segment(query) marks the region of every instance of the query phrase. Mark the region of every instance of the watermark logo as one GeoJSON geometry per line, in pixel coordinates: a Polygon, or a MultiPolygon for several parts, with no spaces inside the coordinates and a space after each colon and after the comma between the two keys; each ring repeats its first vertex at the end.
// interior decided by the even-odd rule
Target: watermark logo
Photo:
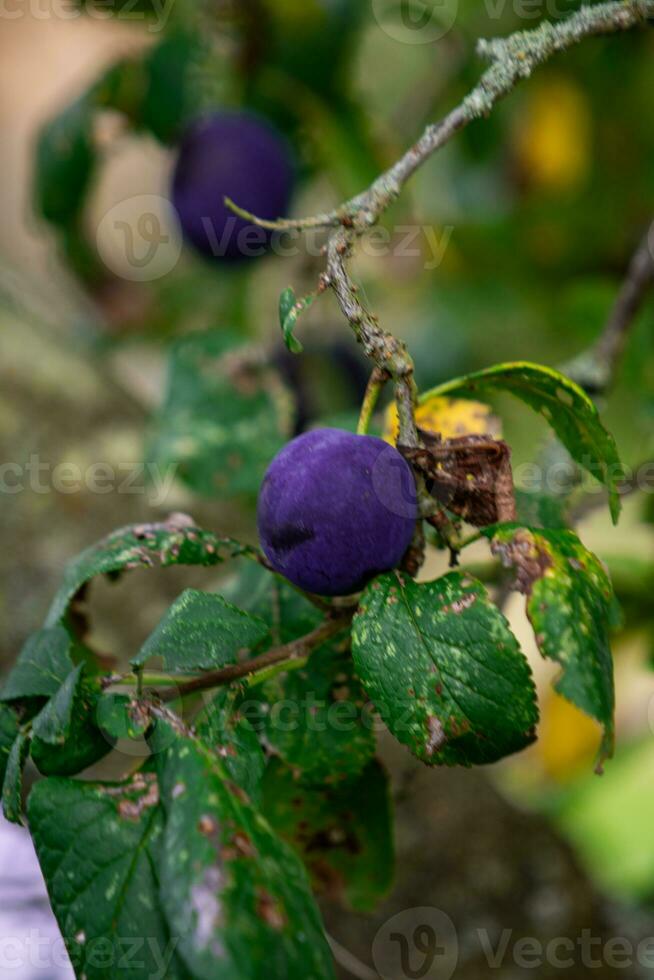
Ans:
{"type": "Polygon", "coordinates": [[[435,42],[445,36],[454,26],[458,13],[458,0],[372,0],[372,8],[376,21],[384,32],[394,40],[407,44],[426,44],[435,42]]]}
{"type": "Polygon", "coordinates": [[[118,277],[135,282],[150,282],[166,276],[176,265],[182,252],[182,240],[169,200],[158,195],[138,195],[119,202],[108,211],[97,225],[96,242],[99,255],[106,266],[118,277]]]}
{"type": "Polygon", "coordinates": [[[149,503],[153,506],[163,506],[172,490],[177,473],[177,464],[170,464],[164,467],[154,462],[127,462],[115,464],[98,460],[84,467],[71,461],[53,462],[42,458],[37,454],[32,454],[23,462],[9,461],[0,463],[0,500],[3,496],[12,497],[27,491],[40,495],[55,493],[68,496],[86,492],[95,495],[126,494],[147,496],[149,503]]]}
{"type": "Polygon", "coordinates": [[[166,28],[175,0],[151,0],[148,10],[137,0],[98,0],[88,3],[81,3],[77,0],[0,0],[0,20],[19,20],[28,18],[37,21],[47,21],[51,20],[72,21],[83,17],[94,20],[103,21],[113,19],[146,24],[148,33],[158,33],[166,28]]]}
{"type": "Polygon", "coordinates": [[[421,907],[402,911],[391,918],[378,931],[373,942],[372,953],[374,966],[383,980],[449,980],[454,975],[458,962],[458,940],[455,926],[447,914],[434,907],[421,907]]]}
{"type": "MultiPolygon", "coordinates": [[[[177,217],[169,200],[159,195],[136,195],[116,204],[101,218],[96,231],[96,244],[100,258],[116,277],[136,282],[150,282],[161,278],[173,270],[180,258],[184,243],[177,217]]],[[[206,253],[216,259],[231,257],[256,258],[268,254],[281,258],[294,258],[301,256],[319,259],[324,257],[326,237],[323,229],[281,228],[272,233],[232,216],[218,223],[208,214],[199,219],[207,244],[206,253]]],[[[418,264],[427,272],[433,272],[442,265],[454,231],[453,225],[438,226],[413,224],[399,224],[389,227],[380,225],[371,229],[359,242],[360,255],[377,260],[390,259],[418,264]]]]}

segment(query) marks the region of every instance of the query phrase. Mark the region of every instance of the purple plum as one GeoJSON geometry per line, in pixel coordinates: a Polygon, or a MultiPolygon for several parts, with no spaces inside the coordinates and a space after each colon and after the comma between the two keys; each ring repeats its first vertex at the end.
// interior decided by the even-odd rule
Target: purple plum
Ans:
{"type": "Polygon", "coordinates": [[[172,180],[172,200],[185,239],[206,257],[234,261],[264,254],[270,241],[271,233],[236,216],[223,202],[228,196],[238,205],[262,218],[275,219],[287,214],[294,182],[294,166],[290,149],[282,136],[266,122],[249,113],[212,113],[200,118],[186,130],[182,138],[172,180]]]}
{"type": "Polygon", "coordinates": [[[272,462],[263,481],[258,502],[258,529],[264,553],[275,570],[306,591],[322,595],[348,595],[359,590],[375,575],[395,567],[401,560],[411,541],[418,515],[415,481],[409,465],[394,447],[375,437],[358,435],[332,428],[322,428],[300,435],[285,446],[272,462]]]}

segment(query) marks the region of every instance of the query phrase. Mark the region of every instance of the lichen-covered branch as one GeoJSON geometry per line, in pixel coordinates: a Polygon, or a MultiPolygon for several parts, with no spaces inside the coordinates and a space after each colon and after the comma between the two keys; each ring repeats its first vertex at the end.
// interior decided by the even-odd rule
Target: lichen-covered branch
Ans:
{"type": "Polygon", "coordinates": [[[327,245],[327,269],[323,279],[324,284],[332,288],[344,315],[347,319],[364,351],[380,371],[392,378],[395,383],[396,397],[402,441],[409,446],[418,446],[418,440],[415,418],[415,408],[416,390],[413,375],[413,362],[405,345],[391,334],[381,328],[376,317],[363,306],[357,295],[357,287],[349,277],[346,266],[346,260],[350,254],[355,238],[353,229],[341,229],[332,235],[327,245]]]}
{"type": "Polygon", "coordinates": [[[654,17],[654,0],[612,0],[592,6],[585,6],[566,19],[554,23],[546,21],[534,29],[517,32],[504,39],[480,40],[477,45],[478,54],[492,63],[475,87],[462,102],[440,121],[427,127],[420,139],[388,170],[379,177],[370,188],[329,214],[320,217],[332,223],[336,217],[343,223],[362,230],[374,224],[399,194],[403,186],[422,164],[470,122],[488,115],[496,104],[513,90],[519,82],[530,77],[534,70],[555,55],[572,47],[585,38],[628,30],[654,17]]]}
{"type": "MultiPolygon", "coordinates": [[[[332,211],[312,217],[277,221],[263,221],[237,207],[232,201],[225,202],[240,216],[269,229],[336,227],[327,244],[327,271],[320,284],[334,291],[340,306],[366,353],[380,370],[388,373],[395,383],[401,442],[409,447],[418,444],[414,415],[415,390],[412,361],[404,345],[382,329],[374,315],[363,307],[347,270],[346,261],[357,238],[376,223],[398,196],[405,184],[422,164],[469,123],[484,116],[521,81],[529,77],[537,67],[586,38],[628,30],[654,17],[654,0],[611,0],[591,6],[585,6],[567,18],[555,23],[546,21],[534,29],[517,32],[504,39],[479,40],[477,49],[480,56],[491,62],[472,92],[440,121],[427,127],[420,139],[389,169],[377,178],[368,189],[332,211]]],[[[605,342],[620,347],[622,331],[618,325],[605,342]]],[[[625,306],[632,301],[626,297],[625,306]]]]}

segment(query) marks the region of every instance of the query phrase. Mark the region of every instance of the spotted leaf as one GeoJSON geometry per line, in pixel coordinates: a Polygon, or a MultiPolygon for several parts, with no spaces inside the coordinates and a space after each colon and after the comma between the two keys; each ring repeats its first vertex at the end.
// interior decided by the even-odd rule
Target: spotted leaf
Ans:
{"type": "Polygon", "coordinates": [[[251,356],[250,350],[237,348],[238,338],[232,337],[223,328],[204,332],[195,332],[179,341],[172,349],[165,400],[155,420],[149,451],[149,458],[161,467],[175,467],[178,478],[197,492],[209,498],[230,498],[243,495],[255,497],[269,463],[293,432],[295,410],[292,397],[273,368],[251,356]]]}
{"type": "Polygon", "coordinates": [[[291,849],[276,837],[265,820],[254,810],[245,793],[230,780],[219,759],[199,741],[178,733],[169,746],[155,756],[160,779],[166,823],[159,867],[162,900],[171,933],[179,938],[179,954],[194,977],[228,980],[259,980],[262,976],[283,977],[292,980],[330,980],[333,976],[331,957],[303,867],[291,849]]]}
{"type": "Polygon", "coordinates": [[[620,512],[618,483],[623,472],[614,439],[602,424],[597,409],[592,401],[580,387],[568,378],[553,369],[526,362],[501,364],[449,381],[425,393],[420,402],[426,402],[434,397],[468,392],[473,395],[493,388],[509,392],[540,414],[549,424],[575,461],[608,488],[611,516],[616,523],[620,512]]]}
{"type": "Polygon", "coordinates": [[[554,685],[557,691],[604,727],[604,735],[600,752],[601,759],[612,756],[614,737],[614,707],[615,701],[612,656],[609,641],[609,630],[614,614],[613,589],[607,573],[597,557],[586,549],[574,533],[567,530],[530,529],[510,524],[486,529],[483,534],[490,538],[492,550],[506,566],[516,570],[516,588],[527,596],[527,612],[535,633],[537,644],[543,656],[560,664],[562,669],[554,685]]]}
{"type": "Polygon", "coordinates": [[[466,765],[490,763],[521,749],[533,741],[538,715],[531,671],[504,617],[490,600],[482,584],[456,571],[431,582],[419,584],[395,571],[377,578],[365,590],[353,626],[353,655],[357,672],[387,727],[426,764],[466,765]]]}
{"type": "Polygon", "coordinates": [[[173,672],[180,672],[216,668],[235,662],[237,653],[255,646],[269,632],[266,623],[225,601],[222,596],[193,589],[187,589],[176,600],[131,662],[135,666],[140,666],[154,656],[161,656],[166,670],[173,672]]]}
{"type": "Polygon", "coordinates": [[[45,779],[35,785],[28,800],[29,824],[53,909],[77,974],[91,980],[108,980],[119,975],[131,980],[147,976],[165,976],[171,980],[186,980],[188,975],[176,958],[177,938],[170,933],[160,905],[158,872],[164,819],[155,774],[137,774],[124,783],[95,783],[57,778],[45,779]]]}
{"type": "Polygon", "coordinates": [[[394,865],[392,825],[388,778],[381,764],[373,759],[357,780],[340,787],[327,785],[306,787],[299,781],[295,772],[277,760],[272,760],[265,773],[263,785],[263,812],[278,834],[295,849],[307,867],[315,892],[340,901],[356,911],[371,911],[392,885],[394,865]]]}
{"type": "Polygon", "coordinates": [[[71,647],[71,638],[62,626],[38,630],[28,639],[23,647],[16,663],[0,693],[0,701],[10,701],[38,697],[49,697],[55,694],[73,669],[73,663],[70,655],[71,647]]]}
{"type": "Polygon", "coordinates": [[[63,582],[49,610],[45,625],[54,626],[64,618],[71,603],[87,582],[100,575],[116,575],[140,567],[184,565],[214,566],[228,558],[249,553],[251,549],[235,541],[198,528],[189,516],[175,513],[164,522],[138,524],[118,529],[85,550],[66,567],[63,582]]]}

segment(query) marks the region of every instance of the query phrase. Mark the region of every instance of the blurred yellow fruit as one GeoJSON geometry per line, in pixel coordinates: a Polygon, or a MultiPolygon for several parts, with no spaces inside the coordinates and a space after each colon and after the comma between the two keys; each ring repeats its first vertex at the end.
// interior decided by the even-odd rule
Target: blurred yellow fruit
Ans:
{"type": "Polygon", "coordinates": [[[596,759],[598,743],[598,724],[564,698],[552,690],[548,693],[541,706],[541,722],[539,728],[539,738],[535,750],[539,755],[545,773],[551,778],[561,783],[573,778],[581,771],[587,772],[591,770],[596,759]]]}
{"type": "MultiPolygon", "coordinates": [[[[443,439],[447,439],[467,435],[491,435],[498,438],[501,434],[499,420],[493,415],[489,406],[475,401],[442,397],[433,397],[417,407],[416,416],[418,427],[427,431],[440,434],[443,439]]],[[[395,403],[390,403],[385,415],[383,437],[388,443],[395,444],[399,433],[398,417],[395,403]]]]}
{"type": "Polygon", "coordinates": [[[551,78],[541,82],[531,91],[524,114],[514,135],[514,152],[523,178],[530,184],[548,190],[559,191],[577,187],[586,179],[590,169],[592,151],[591,144],[591,118],[587,100],[581,89],[563,77],[551,78]]]}

